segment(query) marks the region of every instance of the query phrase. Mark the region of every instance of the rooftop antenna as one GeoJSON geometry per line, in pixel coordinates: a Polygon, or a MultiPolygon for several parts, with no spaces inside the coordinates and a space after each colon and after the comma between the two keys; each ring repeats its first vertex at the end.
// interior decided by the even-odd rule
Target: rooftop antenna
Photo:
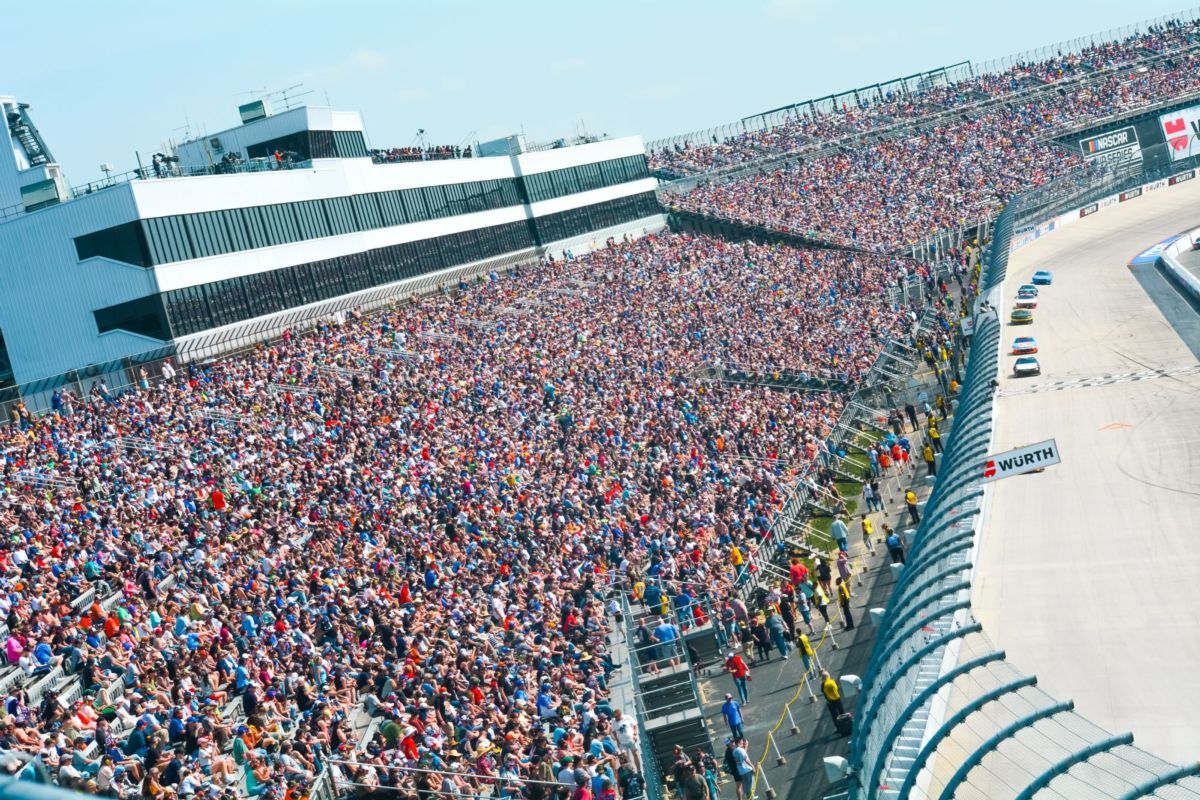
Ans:
{"type": "Polygon", "coordinates": [[[173,131],[182,131],[184,140],[188,142],[192,138],[190,117],[185,111],[185,124],[182,126],[174,128],[173,131]]]}
{"type": "Polygon", "coordinates": [[[312,94],[316,90],[306,89],[302,91],[295,91],[304,87],[304,83],[298,83],[278,90],[271,90],[267,87],[255,90],[251,90],[239,93],[241,95],[249,95],[256,99],[278,98],[272,102],[277,102],[283,105],[284,110],[289,110],[302,104],[296,101],[300,98],[312,94]]]}

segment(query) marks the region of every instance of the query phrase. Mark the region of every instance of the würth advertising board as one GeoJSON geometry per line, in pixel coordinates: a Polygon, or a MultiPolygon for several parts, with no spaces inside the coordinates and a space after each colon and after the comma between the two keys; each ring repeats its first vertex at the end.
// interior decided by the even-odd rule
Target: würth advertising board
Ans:
{"type": "Polygon", "coordinates": [[[1035,444],[988,456],[984,464],[981,482],[985,483],[1041,469],[1047,466],[1057,464],[1061,461],[1056,441],[1052,439],[1035,444]]]}

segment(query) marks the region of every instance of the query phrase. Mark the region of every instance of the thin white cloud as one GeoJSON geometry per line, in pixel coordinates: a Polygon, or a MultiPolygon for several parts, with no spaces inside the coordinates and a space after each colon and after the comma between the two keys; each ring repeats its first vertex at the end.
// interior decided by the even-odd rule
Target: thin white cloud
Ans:
{"type": "Polygon", "coordinates": [[[427,100],[432,96],[432,92],[426,87],[422,86],[415,86],[411,87],[404,87],[398,90],[395,95],[397,99],[403,102],[419,102],[427,100]]]}
{"type": "Polygon", "coordinates": [[[387,69],[391,64],[391,57],[384,53],[366,48],[359,48],[349,55],[348,61],[350,65],[366,72],[381,72],[387,69]]]}
{"type": "Polygon", "coordinates": [[[660,83],[640,87],[633,93],[633,97],[638,100],[652,102],[663,102],[676,97],[679,91],[679,87],[674,84],[664,84],[660,83]]]}
{"type": "Polygon", "coordinates": [[[556,74],[568,74],[581,72],[589,68],[590,64],[587,59],[577,56],[573,56],[550,63],[551,71],[556,74]]]}

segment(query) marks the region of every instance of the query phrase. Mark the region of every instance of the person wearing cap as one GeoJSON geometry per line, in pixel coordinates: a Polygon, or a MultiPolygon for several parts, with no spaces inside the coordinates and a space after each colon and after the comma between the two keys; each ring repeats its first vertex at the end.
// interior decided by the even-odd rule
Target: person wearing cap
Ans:
{"type": "Polygon", "coordinates": [[[716,800],[710,797],[708,785],[696,768],[695,764],[690,761],[681,771],[681,784],[680,789],[683,800],[716,800]]]}
{"type": "Polygon", "coordinates": [[[748,683],[751,679],[749,668],[740,654],[736,651],[730,650],[727,654],[723,670],[730,674],[741,702],[746,704],[749,700],[748,683]]]}
{"type": "Polygon", "coordinates": [[[732,693],[725,693],[725,701],[721,709],[723,718],[729,727],[733,738],[740,739],[744,737],[744,720],[740,704],[734,699],[732,693]]]}

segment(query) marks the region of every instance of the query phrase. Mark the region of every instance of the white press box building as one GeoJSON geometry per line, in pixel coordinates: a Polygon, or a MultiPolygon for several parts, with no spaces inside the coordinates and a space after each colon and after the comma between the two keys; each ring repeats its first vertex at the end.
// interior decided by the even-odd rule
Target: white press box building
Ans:
{"type": "Polygon", "coordinates": [[[177,155],[129,174],[83,187],[70,187],[30,118],[27,105],[0,96],[10,146],[0,158],[0,385],[35,383],[28,393],[43,392],[72,370],[78,380],[116,371],[154,350],[208,356],[266,338],[302,320],[385,302],[391,297],[568,249],[584,250],[614,236],[660,228],[664,223],[640,136],[529,151],[519,136],[478,147],[475,157],[376,164],[367,149],[360,114],[306,106],[273,115],[260,103],[244,108],[241,126],[179,145],[177,155]]]}

